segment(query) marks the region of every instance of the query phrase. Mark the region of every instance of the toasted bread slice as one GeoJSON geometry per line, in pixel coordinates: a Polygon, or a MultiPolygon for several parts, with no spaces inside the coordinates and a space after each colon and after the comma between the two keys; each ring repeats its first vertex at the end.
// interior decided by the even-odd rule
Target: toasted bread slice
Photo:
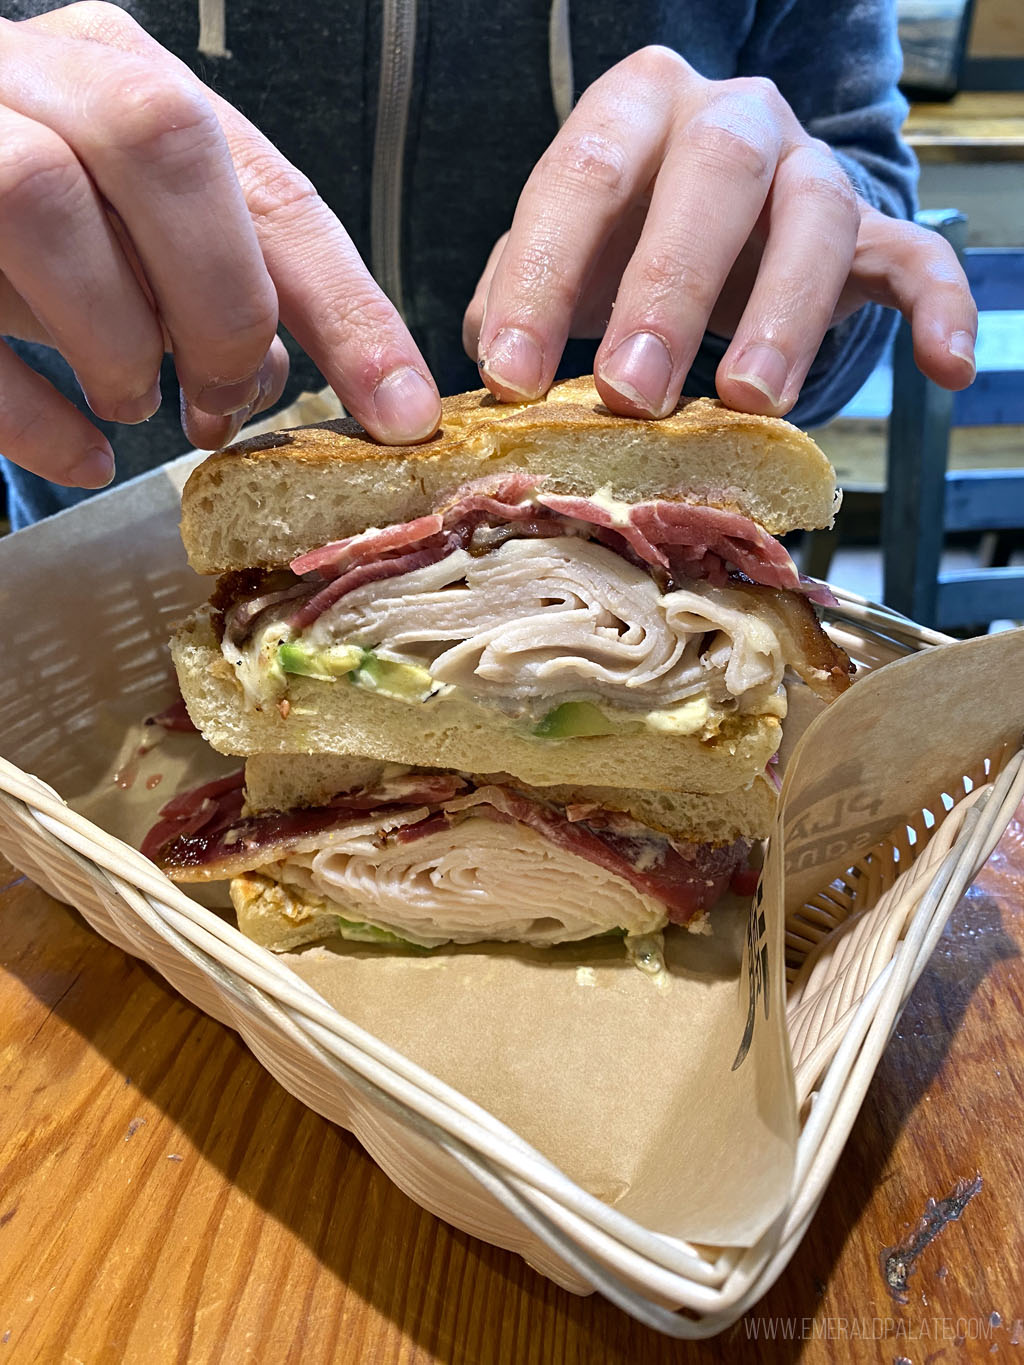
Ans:
{"type": "Polygon", "coordinates": [[[832,466],[812,439],[784,420],[740,413],[709,399],[687,400],[661,422],[613,416],[602,404],[591,377],[556,384],[542,402],[518,405],[499,404],[485,389],[443,400],[442,428],[434,438],[416,446],[389,447],[373,442],[355,421],[339,420],[253,438],[212,455],[194,471],[184,489],[181,532],[191,565],[202,574],[220,574],[235,569],[279,567],[320,546],[369,528],[402,523],[438,509],[459,487],[482,476],[523,470],[545,478],[545,492],[588,496],[599,490],[629,504],[662,498],[692,500],[749,516],[773,535],[830,525],[839,500],[832,466]]]}

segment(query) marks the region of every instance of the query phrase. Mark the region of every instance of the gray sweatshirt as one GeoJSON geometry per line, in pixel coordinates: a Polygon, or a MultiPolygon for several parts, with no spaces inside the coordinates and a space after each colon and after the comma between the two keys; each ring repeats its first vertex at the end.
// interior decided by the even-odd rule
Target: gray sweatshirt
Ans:
{"type": "MultiPolygon", "coordinates": [[[[122,7],[256,124],[315,183],[393,298],[400,291],[405,316],[443,394],[477,386],[477,371],[461,350],[461,318],[494,240],[507,228],[526,177],[556,132],[571,89],[577,95],[613,64],[650,42],[673,47],[709,79],[756,74],[772,78],[809,133],[830,143],[862,197],[887,214],[906,216],[913,210],[916,167],[898,133],[907,109],[896,87],[901,61],[896,36],[894,3],[876,0],[572,0],[555,0],[555,21],[548,0],[418,0],[407,74],[411,83],[404,154],[397,159],[375,151],[383,17],[397,0],[291,0],[288,5],[252,0],[122,0],[122,7]],[[226,19],[222,55],[208,23],[219,8],[226,19]]],[[[851,397],[878,361],[895,319],[871,305],[827,334],[791,418],[804,426],[824,422],[851,397]]],[[[129,429],[98,422],[113,444],[121,481],[155,466],[183,450],[173,365],[164,363],[164,405],[150,422],[129,429]]],[[[4,462],[13,525],[22,526],[89,495],[49,484],[4,462]]],[[[85,410],[72,375],[62,358],[43,348],[15,342],[18,352],[85,410]]],[[[686,393],[710,393],[725,342],[708,336],[687,380],[686,393]]],[[[292,375],[283,401],[324,381],[292,343],[292,375]]],[[[591,369],[596,342],[571,342],[560,374],[591,369]]],[[[59,6],[31,0],[4,0],[4,16],[17,20],[59,6]]]]}

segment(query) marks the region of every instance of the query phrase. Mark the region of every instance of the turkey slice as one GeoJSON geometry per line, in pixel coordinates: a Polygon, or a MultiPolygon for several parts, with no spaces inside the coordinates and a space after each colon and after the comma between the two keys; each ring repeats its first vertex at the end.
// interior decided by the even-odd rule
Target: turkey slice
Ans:
{"type": "Polygon", "coordinates": [[[439,562],[349,591],[302,635],[314,648],[336,643],[357,644],[390,658],[427,667],[434,679],[484,699],[522,702],[598,698],[618,706],[651,712],[699,695],[744,713],[761,714],[778,695],[787,664],[793,666],[816,687],[842,688],[846,679],[829,675],[844,667],[803,597],[744,584],[716,588],[703,579],[664,593],[650,573],[603,546],[569,536],[512,540],[482,555],[459,549],[439,562]],[[806,657],[809,646],[818,655],[811,664],[806,657]]]}
{"type": "Polygon", "coordinates": [[[543,700],[599,697],[618,706],[650,712],[700,694],[747,712],[760,712],[778,692],[787,663],[799,665],[784,649],[775,612],[759,614],[745,587],[715,587],[697,579],[687,588],[664,594],[648,572],[601,545],[571,537],[512,540],[480,556],[460,549],[438,562],[403,575],[356,588],[328,610],[301,637],[315,647],[341,642],[371,648],[384,656],[426,666],[435,680],[485,699],[543,700]]]}
{"type": "Polygon", "coordinates": [[[467,816],[453,829],[445,828],[408,842],[381,842],[370,834],[353,829],[315,855],[297,855],[259,871],[335,903],[345,919],[365,921],[424,947],[492,941],[522,942],[539,946],[581,940],[619,928],[635,935],[657,931],[667,924],[666,906],[605,868],[558,846],[539,832],[518,823],[502,823],[486,817],[467,816]]]}

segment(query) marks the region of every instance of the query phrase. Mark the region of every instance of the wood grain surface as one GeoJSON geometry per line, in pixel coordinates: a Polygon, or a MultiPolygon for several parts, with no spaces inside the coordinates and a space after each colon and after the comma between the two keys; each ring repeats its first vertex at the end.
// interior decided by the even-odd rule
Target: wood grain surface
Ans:
{"type": "Polygon", "coordinates": [[[351,1138],[296,1102],[261,1069],[235,1035],[176,996],[152,970],[122,954],[0,860],[0,1160],[0,1364],[42,1363],[298,1362],[542,1364],[587,1362],[949,1362],[1024,1358],[1024,965],[1024,810],[974,887],[958,908],[896,1031],[814,1223],[783,1277],[746,1318],[711,1343],[678,1343],[648,1331],[598,1297],[576,1298],[536,1274],[520,1259],[452,1230],[418,1208],[386,1180],[351,1138]]]}
{"type": "Polygon", "coordinates": [[[915,104],[911,109],[903,130],[905,138],[915,151],[920,161],[1018,161],[1024,159],[1024,92],[991,92],[963,91],[947,102],[915,104]]]}

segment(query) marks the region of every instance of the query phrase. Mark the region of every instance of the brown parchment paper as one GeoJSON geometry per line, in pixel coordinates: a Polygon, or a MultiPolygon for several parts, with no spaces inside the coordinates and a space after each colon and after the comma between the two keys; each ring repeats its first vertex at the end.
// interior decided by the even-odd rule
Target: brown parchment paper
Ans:
{"type": "MultiPolygon", "coordinates": [[[[497,946],[404,954],[371,948],[323,946],[289,956],[290,966],[341,1011],[492,1111],[586,1188],[654,1230],[709,1244],[749,1245],[775,1220],[790,1194],[797,1124],[783,1006],[783,909],[818,889],[947,778],[1024,727],[1017,680],[1024,657],[1020,631],[898,663],[862,680],[827,713],[798,701],[789,735],[785,799],[756,905],[727,901],[716,911],[712,936],[668,933],[666,972],[654,978],[629,965],[619,945],[569,945],[545,952],[497,946]],[[808,736],[793,748],[793,732],[806,722],[808,736]]],[[[182,461],[0,543],[0,625],[6,645],[0,670],[0,744],[6,757],[40,776],[103,828],[135,844],[174,790],[238,766],[187,736],[168,735],[155,747],[139,720],[173,698],[165,641],[174,620],[206,596],[210,585],[187,570],[177,533],[179,490],[191,461],[182,461]]]]}

